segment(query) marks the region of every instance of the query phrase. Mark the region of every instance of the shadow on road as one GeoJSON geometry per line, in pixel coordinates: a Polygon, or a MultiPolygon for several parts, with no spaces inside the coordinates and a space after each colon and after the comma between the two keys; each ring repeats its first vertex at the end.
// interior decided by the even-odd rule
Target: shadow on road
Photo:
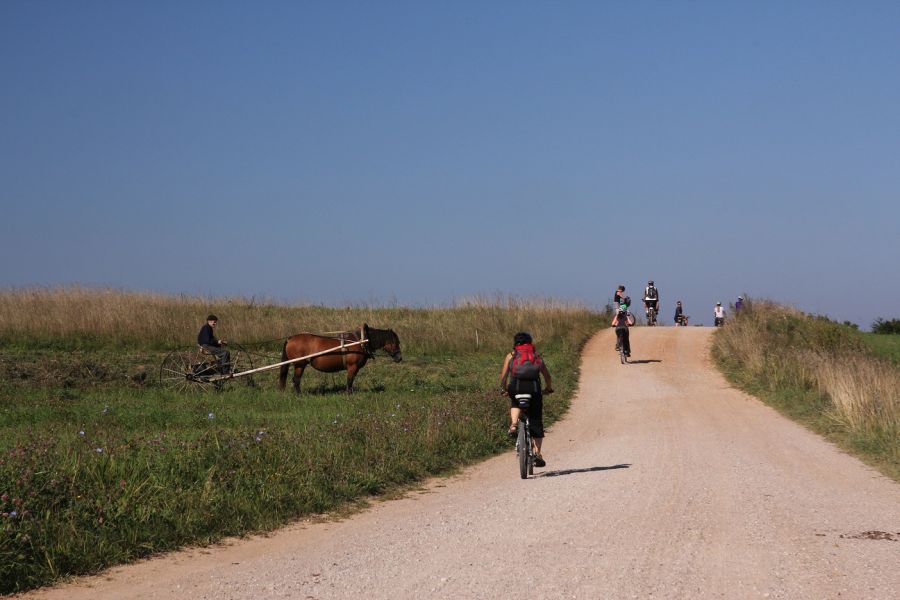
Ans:
{"type": "Polygon", "coordinates": [[[660,363],[663,361],[660,359],[644,359],[642,360],[629,360],[628,363],[631,364],[641,364],[656,363],[660,363]]]}
{"type": "Polygon", "coordinates": [[[554,477],[575,474],[601,471],[617,469],[624,469],[628,468],[632,465],[630,464],[620,464],[609,466],[596,466],[587,468],[575,469],[568,469],[552,471],[547,471],[537,476],[540,477],[554,477]]]}

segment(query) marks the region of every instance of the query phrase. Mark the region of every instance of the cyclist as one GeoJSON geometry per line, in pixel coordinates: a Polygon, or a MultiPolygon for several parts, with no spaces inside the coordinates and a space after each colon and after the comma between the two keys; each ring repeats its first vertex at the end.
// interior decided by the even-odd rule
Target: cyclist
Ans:
{"type": "Polygon", "coordinates": [[[611,323],[616,329],[617,342],[616,349],[618,351],[620,347],[624,347],[625,357],[630,357],[631,353],[629,334],[628,327],[633,324],[633,319],[628,312],[628,306],[623,303],[619,305],[618,309],[611,323]]]}
{"type": "Polygon", "coordinates": [[[738,296],[737,301],[736,301],[734,306],[735,310],[736,313],[740,311],[742,309],[743,305],[743,298],[742,296],[738,296]]]}
{"type": "Polygon", "coordinates": [[[714,323],[716,327],[723,326],[725,319],[725,310],[721,303],[722,302],[717,302],[714,311],[714,323]]]}
{"type": "Polygon", "coordinates": [[[230,369],[230,353],[223,346],[227,345],[226,341],[216,338],[214,330],[218,322],[217,315],[211,314],[207,318],[206,323],[202,326],[197,338],[198,345],[206,352],[216,357],[217,364],[222,372],[230,369]]]}
{"type": "Polygon", "coordinates": [[[500,385],[503,394],[509,396],[511,402],[509,436],[515,438],[517,433],[517,424],[521,410],[515,398],[516,394],[532,394],[528,411],[528,415],[535,457],[535,467],[545,467],[546,463],[542,456],[541,451],[544,434],[542,415],[542,399],[543,393],[552,393],[551,375],[541,357],[534,349],[532,336],[526,332],[519,332],[514,335],[514,350],[506,355],[500,374],[500,385]],[[545,386],[542,393],[540,377],[543,376],[545,386]]]}
{"type": "Polygon", "coordinates": [[[683,306],[681,301],[677,301],[674,318],[675,325],[680,326],[684,324],[683,306]]]}
{"type": "Polygon", "coordinates": [[[650,280],[645,290],[643,299],[644,303],[646,316],[649,322],[651,307],[657,315],[658,314],[659,294],[658,290],[655,286],[653,280],[650,280]]]}

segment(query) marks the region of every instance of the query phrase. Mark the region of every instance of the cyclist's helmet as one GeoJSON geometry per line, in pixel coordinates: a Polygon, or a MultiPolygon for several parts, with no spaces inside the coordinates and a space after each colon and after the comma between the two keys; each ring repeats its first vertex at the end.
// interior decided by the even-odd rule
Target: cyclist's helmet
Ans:
{"type": "Polygon", "coordinates": [[[677,301],[677,305],[682,305],[682,303],[679,299],[679,301],[677,301]]]}
{"type": "Polygon", "coordinates": [[[738,300],[743,300],[743,297],[742,296],[738,296],[738,300]]]}
{"type": "Polygon", "coordinates": [[[648,286],[654,286],[654,282],[655,281],[652,280],[648,281],[648,286]]]}
{"type": "Polygon", "coordinates": [[[721,305],[721,302],[717,302],[716,305],[719,306],[721,305]]]}
{"type": "Polygon", "coordinates": [[[519,332],[514,335],[514,345],[518,346],[519,345],[532,343],[532,337],[529,333],[525,332],[519,332]]]}

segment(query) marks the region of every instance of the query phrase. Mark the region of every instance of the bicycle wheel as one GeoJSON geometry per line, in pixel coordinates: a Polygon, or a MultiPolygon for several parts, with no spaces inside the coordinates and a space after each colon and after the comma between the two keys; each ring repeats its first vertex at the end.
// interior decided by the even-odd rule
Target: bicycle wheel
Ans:
{"type": "Polygon", "coordinates": [[[625,353],[624,348],[620,348],[619,351],[620,358],[621,364],[626,364],[627,360],[625,353]]]}
{"type": "Polygon", "coordinates": [[[528,459],[529,449],[527,445],[527,435],[525,421],[520,419],[518,423],[517,450],[520,476],[522,479],[526,479],[528,474],[528,459]]]}

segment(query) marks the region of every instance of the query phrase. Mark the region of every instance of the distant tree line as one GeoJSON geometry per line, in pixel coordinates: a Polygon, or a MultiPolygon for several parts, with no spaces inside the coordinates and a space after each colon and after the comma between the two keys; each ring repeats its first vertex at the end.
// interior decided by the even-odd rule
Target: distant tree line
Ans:
{"type": "Polygon", "coordinates": [[[886,320],[882,318],[878,318],[873,322],[872,327],[873,333],[882,334],[900,334],[900,319],[896,319],[886,320]]]}

